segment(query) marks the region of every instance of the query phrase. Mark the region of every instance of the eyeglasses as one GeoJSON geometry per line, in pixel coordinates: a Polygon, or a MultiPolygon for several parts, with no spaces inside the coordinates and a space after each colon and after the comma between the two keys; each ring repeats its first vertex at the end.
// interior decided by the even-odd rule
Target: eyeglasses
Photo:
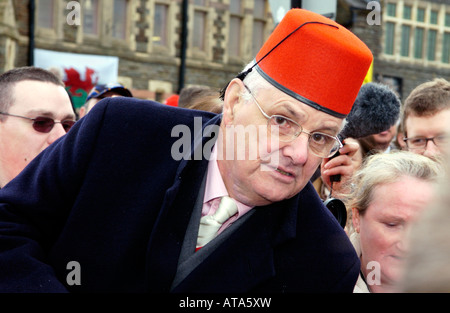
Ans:
{"type": "Polygon", "coordinates": [[[312,153],[317,156],[323,158],[327,158],[333,156],[343,145],[337,137],[319,132],[315,132],[309,133],[303,130],[302,126],[301,126],[293,120],[281,115],[274,115],[270,116],[264,112],[259,103],[248,87],[249,86],[244,85],[247,90],[252,97],[255,103],[265,118],[268,118],[268,127],[272,134],[277,134],[280,141],[286,142],[290,142],[297,138],[302,133],[308,134],[308,145],[312,153]]]}
{"type": "Polygon", "coordinates": [[[437,135],[439,136],[429,138],[423,137],[403,138],[403,140],[406,144],[409,149],[414,150],[425,150],[428,143],[428,141],[432,141],[437,147],[441,147],[447,145],[449,142],[449,136],[447,135],[437,135]]]}
{"type": "Polygon", "coordinates": [[[45,117],[39,116],[35,118],[31,118],[3,112],[0,112],[0,114],[8,116],[17,117],[29,120],[33,122],[32,125],[34,129],[38,132],[43,133],[49,133],[53,128],[56,123],[60,123],[63,127],[66,133],[68,132],[75,123],[75,121],[74,120],[70,120],[56,121],[48,117],[45,117]]]}

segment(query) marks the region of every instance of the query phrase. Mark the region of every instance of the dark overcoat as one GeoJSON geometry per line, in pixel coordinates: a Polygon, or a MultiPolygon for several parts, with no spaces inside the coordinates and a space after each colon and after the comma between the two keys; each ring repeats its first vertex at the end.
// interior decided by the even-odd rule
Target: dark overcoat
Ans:
{"type": "Polygon", "coordinates": [[[296,196],[278,203],[255,208],[210,249],[206,247],[195,254],[187,248],[186,234],[196,233],[188,228],[207,167],[208,162],[196,148],[211,147],[212,134],[203,133],[204,126],[220,124],[221,116],[210,113],[170,107],[153,102],[121,97],[102,100],[63,137],[41,153],[20,175],[0,191],[0,292],[209,292],[351,292],[358,277],[360,262],[344,231],[325,207],[310,183],[296,196]],[[192,144],[186,156],[180,160],[173,153],[188,148],[179,145],[182,134],[178,130],[190,130],[192,144]],[[180,254],[188,261],[180,271],[180,254]]]}

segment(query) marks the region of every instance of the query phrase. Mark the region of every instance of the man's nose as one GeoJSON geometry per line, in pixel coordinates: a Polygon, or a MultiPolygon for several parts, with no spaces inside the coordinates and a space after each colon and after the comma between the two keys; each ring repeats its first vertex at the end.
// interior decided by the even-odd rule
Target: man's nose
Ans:
{"type": "Polygon", "coordinates": [[[47,141],[48,145],[52,144],[55,141],[59,138],[66,134],[66,132],[64,128],[61,123],[55,123],[54,127],[52,129],[49,134],[47,141]]]}
{"type": "Polygon", "coordinates": [[[285,147],[284,146],[283,152],[284,156],[291,158],[294,165],[300,165],[306,163],[308,158],[309,148],[309,137],[307,133],[302,133],[285,147]]]}
{"type": "Polygon", "coordinates": [[[425,149],[423,153],[423,155],[429,157],[433,157],[441,153],[441,151],[438,146],[435,145],[434,141],[430,140],[428,140],[426,144],[425,149]]]}

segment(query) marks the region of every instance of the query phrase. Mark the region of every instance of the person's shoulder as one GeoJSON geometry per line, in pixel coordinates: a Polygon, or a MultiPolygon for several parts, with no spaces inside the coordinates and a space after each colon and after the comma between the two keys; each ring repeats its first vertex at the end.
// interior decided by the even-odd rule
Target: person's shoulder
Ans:
{"type": "Polygon", "coordinates": [[[148,119],[164,121],[171,121],[177,123],[184,123],[188,124],[195,116],[203,120],[208,120],[214,118],[217,114],[205,111],[193,110],[170,106],[150,100],[126,97],[114,97],[112,98],[106,98],[97,103],[90,112],[94,114],[104,114],[122,117],[124,119],[132,118],[137,120],[148,119]]]}
{"type": "Polygon", "coordinates": [[[148,136],[158,136],[158,139],[169,141],[178,138],[181,131],[183,136],[200,132],[207,124],[220,124],[221,116],[208,112],[204,112],[173,107],[152,101],[132,98],[120,97],[106,98],[96,104],[83,119],[82,125],[91,135],[101,131],[106,136],[116,138],[133,138],[137,141],[142,140],[148,140],[148,136]]]}
{"type": "Polygon", "coordinates": [[[299,194],[299,215],[298,213],[299,223],[304,227],[316,232],[318,237],[337,236],[336,238],[343,238],[347,241],[348,238],[339,222],[332,212],[325,204],[323,200],[318,195],[311,182],[309,182],[299,194]]]}

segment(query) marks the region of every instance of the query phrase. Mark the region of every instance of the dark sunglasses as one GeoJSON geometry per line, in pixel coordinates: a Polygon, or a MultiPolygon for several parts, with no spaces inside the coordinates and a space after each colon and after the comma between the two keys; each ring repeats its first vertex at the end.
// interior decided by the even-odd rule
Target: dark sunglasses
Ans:
{"type": "Polygon", "coordinates": [[[17,117],[33,121],[32,125],[34,129],[38,132],[45,133],[49,133],[53,128],[56,123],[60,123],[63,127],[66,133],[68,132],[75,123],[76,121],[72,120],[56,121],[51,118],[39,116],[35,118],[31,118],[23,116],[16,115],[3,112],[0,112],[0,114],[8,116],[17,117]]]}

